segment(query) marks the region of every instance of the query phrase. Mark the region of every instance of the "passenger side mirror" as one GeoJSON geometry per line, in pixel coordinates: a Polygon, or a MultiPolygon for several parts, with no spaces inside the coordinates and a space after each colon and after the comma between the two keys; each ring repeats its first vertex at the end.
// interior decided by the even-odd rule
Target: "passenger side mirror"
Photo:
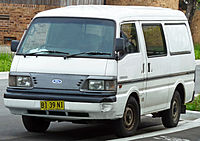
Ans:
{"type": "Polygon", "coordinates": [[[18,44],[19,46],[19,41],[17,40],[12,40],[11,43],[11,50],[12,52],[16,52],[17,50],[18,44]]]}
{"type": "Polygon", "coordinates": [[[123,51],[125,44],[125,40],[122,38],[117,38],[116,41],[116,46],[115,51],[118,52],[123,51]]]}

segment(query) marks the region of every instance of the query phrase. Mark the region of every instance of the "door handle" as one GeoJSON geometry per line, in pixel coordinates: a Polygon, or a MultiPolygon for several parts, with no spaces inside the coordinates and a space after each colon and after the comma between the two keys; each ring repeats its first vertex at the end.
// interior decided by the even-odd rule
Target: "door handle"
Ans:
{"type": "Polygon", "coordinates": [[[151,66],[150,68],[151,64],[149,62],[148,65],[148,72],[151,72],[151,66]]]}
{"type": "Polygon", "coordinates": [[[142,69],[141,73],[144,73],[145,65],[143,62],[142,69]]]}

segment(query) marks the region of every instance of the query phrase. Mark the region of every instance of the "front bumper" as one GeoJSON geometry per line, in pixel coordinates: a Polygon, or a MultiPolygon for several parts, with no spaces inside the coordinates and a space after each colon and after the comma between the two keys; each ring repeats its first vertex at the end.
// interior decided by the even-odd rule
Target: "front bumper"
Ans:
{"type": "Polygon", "coordinates": [[[121,118],[122,114],[118,114],[117,110],[119,106],[117,102],[116,103],[117,99],[116,94],[112,93],[89,93],[77,91],[55,90],[50,90],[44,89],[46,90],[39,89],[29,90],[25,90],[7,89],[7,91],[4,95],[4,103],[7,108],[11,111],[11,113],[18,115],[23,115],[36,116],[50,118],[56,120],[81,120],[85,119],[88,120],[92,119],[93,120],[114,119],[121,118]],[[45,100],[53,100],[51,101],[59,100],[63,100],[65,103],[65,110],[59,111],[41,111],[40,108],[40,101],[44,101],[45,100]]]}
{"type": "Polygon", "coordinates": [[[116,111],[114,110],[118,107],[116,102],[107,103],[109,102],[103,103],[93,103],[73,102],[69,102],[65,101],[65,110],[59,111],[41,111],[40,108],[40,100],[30,100],[14,99],[4,98],[4,102],[5,106],[9,109],[12,114],[21,115],[25,115],[42,117],[49,118],[55,120],[97,120],[114,119],[121,118],[121,116],[120,115],[116,115],[116,111]]]}
{"type": "Polygon", "coordinates": [[[5,94],[4,93],[4,98],[15,99],[37,100],[62,100],[72,102],[86,102],[93,103],[112,102],[116,102],[116,93],[114,92],[97,92],[99,93],[91,92],[85,92],[69,90],[65,90],[49,89],[41,89],[37,88],[31,89],[16,89],[8,88],[5,94]]]}

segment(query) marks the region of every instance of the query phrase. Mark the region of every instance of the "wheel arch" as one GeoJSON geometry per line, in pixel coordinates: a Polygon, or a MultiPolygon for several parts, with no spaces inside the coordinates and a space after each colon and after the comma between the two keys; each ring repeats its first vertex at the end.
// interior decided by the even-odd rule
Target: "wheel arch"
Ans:
{"type": "Polygon", "coordinates": [[[141,112],[141,106],[142,108],[140,97],[141,95],[139,89],[137,87],[133,87],[131,88],[130,88],[128,92],[124,95],[124,98],[121,103],[123,105],[120,105],[121,109],[121,111],[124,111],[128,101],[130,97],[136,98],[135,99],[137,102],[139,106],[140,116],[141,114],[142,110],[141,112]]]}
{"type": "Polygon", "coordinates": [[[174,92],[177,91],[180,93],[181,100],[181,104],[184,104],[185,102],[185,89],[183,84],[181,83],[179,83],[176,87],[174,92]]]}
{"type": "Polygon", "coordinates": [[[134,92],[133,92],[129,95],[128,100],[130,97],[134,97],[138,103],[140,108],[140,101],[138,93],[134,92]]]}
{"type": "MultiPolygon", "coordinates": [[[[134,99],[138,102],[139,108],[139,112],[141,116],[141,106],[140,102],[139,91],[132,91],[129,95],[126,102],[127,103],[130,97],[136,98],[134,99]]],[[[125,107],[124,106],[124,108],[125,108],[125,107]]]]}

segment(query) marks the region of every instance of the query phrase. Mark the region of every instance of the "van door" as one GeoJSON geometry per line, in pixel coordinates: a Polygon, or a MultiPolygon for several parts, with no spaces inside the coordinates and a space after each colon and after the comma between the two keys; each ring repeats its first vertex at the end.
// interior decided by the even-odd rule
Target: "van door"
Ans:
{"type": "Polygon", "coordinates": [[[122,87],[119,89],[118,94],[125,94],[138,93],[139,95],[141,109],[142,109],[144,101],[145,96],[143,92],[144,91],[145,83],[144,76],[145,78],[145,58],[141,49],[140,45],[138,41],[138,32],[139,22],[127,22],[121,24],[120,33],[120,37],[125,39],[125,47],[123,52],[120,52],[120,59],[118,62],[118,82],[122,87]]]}
{"type": "Polygon", "coordinates": [[[146,92],[145,109],[144,111],[149,113],[150,112],[156,112],[165,109],[167,105],[168,95],[168,87],[169,81],[168,77],[169,69],[169,62],[166,44],[162,25],[161,23],[152,23],[142,22],[141,25],[143,31],[144,41],[146,48],[146,64],[147,69],[146,74],[146,92]]]}

